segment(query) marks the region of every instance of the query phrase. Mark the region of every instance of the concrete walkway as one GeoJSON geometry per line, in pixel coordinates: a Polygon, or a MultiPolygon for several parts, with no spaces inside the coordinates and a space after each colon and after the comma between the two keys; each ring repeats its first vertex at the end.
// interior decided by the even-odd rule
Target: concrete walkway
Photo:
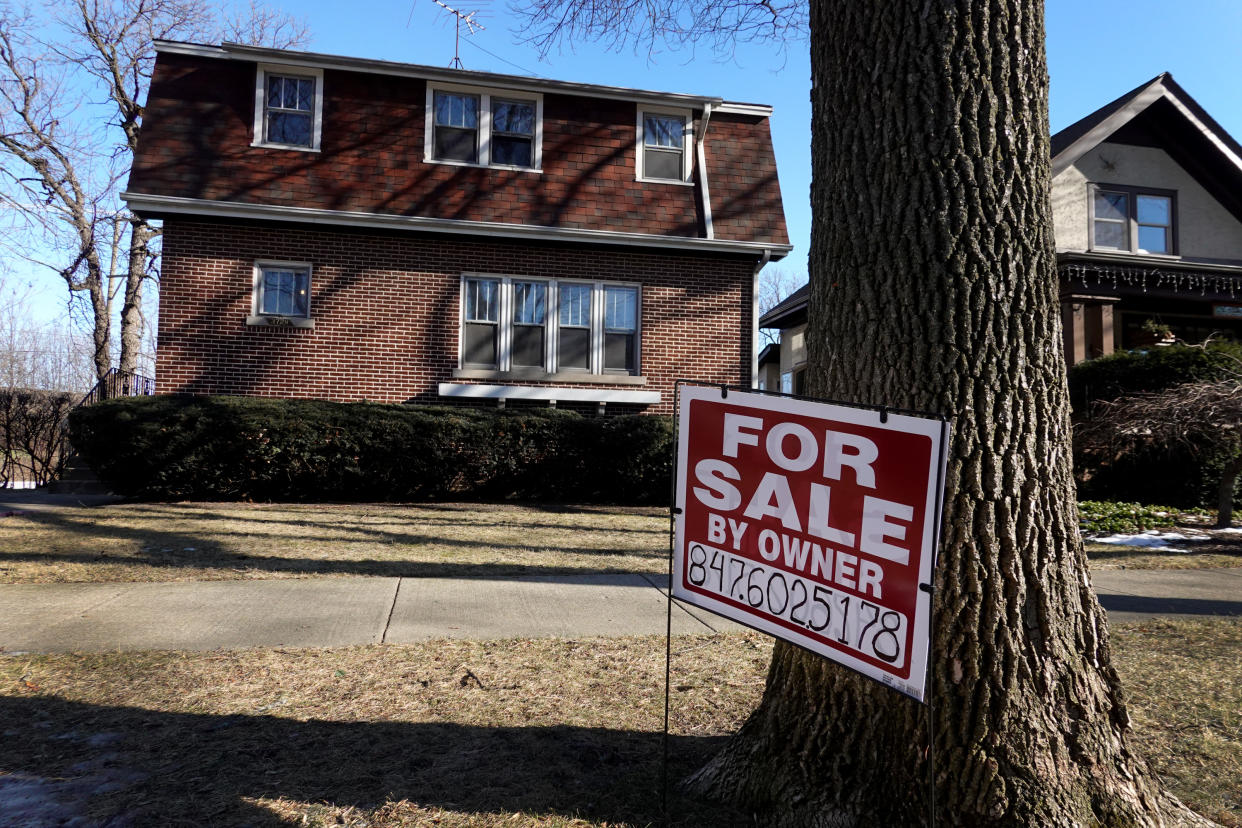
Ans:
{"type": "MultiPolygon", "coordinates": [[[[0,653],[128,649],[176,649],[199,650],[281,646],[310,647],[409,642],[442,637],[478,639],[663,634],[667,620],[662,576],[624,575],[511,577],[505,579],[368,577],[118,584],[0,585],[0,653]]],[[[1113,620],[1123,621],[1158,615],[1171,617],[1242,616],[1242,569],[1102,571],[1093,577],[1102,602],[1113,620]]],[[[675,635],[742,629],[737,625],[696,608],[676,604],[672,615],[675,635]]]]}
{"type": "MultiPolygon", "coordinates": [[[[116,584],[0,585],[0,652],[41,652],[124,649],[204,649],[282,646],[307,647],[409,642],[434,638],[579,637],[665,633],[666,603],[660,577],[636,575],[529,576],[504,579],[368,577],[116,584]]],[[[736,625],[698,609],[677,605],[672,618],[675,635],[741,629],[736,625]]]]}

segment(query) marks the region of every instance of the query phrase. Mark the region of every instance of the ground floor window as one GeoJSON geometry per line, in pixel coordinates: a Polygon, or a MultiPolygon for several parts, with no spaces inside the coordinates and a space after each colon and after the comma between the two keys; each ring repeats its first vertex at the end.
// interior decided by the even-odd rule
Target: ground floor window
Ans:
{"type": "Polygon", "coordinates": [[[637,374],[639,370],[640,330],[640,288],[635,285],[596,281],[531,279],[517,277],[467,274],[462,279],[462,307],[460,349],[460,367],[501,371],[576,372],[596,374],[637,374]]]}
{"type": "Polygon", "coordinates": [[[805,395],[805,369],[800,367],[789,372],[781,373],[781,392],[786,394],[805,395]]]}
{"type": "Polygon", "coordinates": [[[311,268],[309,264],[296,263],[258,262],[255,266],[254,311],[257,315],[283,317],[310,318],[310,288],[311,268]]]}

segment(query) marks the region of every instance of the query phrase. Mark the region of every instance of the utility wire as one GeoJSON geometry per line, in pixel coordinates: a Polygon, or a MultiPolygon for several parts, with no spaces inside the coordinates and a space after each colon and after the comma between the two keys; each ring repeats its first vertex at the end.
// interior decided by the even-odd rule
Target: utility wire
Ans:
{"type": "Polygon", "coordinates": [[[532,76],[546,79],[546,76],[517,64],[502,57],[488,50],[472,40],[468,39],[462,42],[464,42],[478,49],[488,55],[510,66],[520,70],[525,73],[532,76]]]}

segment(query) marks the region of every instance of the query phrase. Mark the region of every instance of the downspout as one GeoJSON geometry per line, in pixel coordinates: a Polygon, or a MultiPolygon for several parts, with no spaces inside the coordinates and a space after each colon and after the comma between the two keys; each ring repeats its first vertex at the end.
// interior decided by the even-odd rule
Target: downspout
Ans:
{"type": "Polygon", "coordinates": [[[696,161],[699,173],[700,195],[704,225],[705,239],[714,239],[714,231],[709,192],[707,169],[705,158],[705,139],[712,112],[712,105],[708,102],[704,102],[700,128],[696,137],[696,161]]]}
{"type": "Polygon", "coordinates": [[[751,390],[758,389],[759,319],[759,283],[760,273],[763,268],[771,259],[771,248],[765,248],[754,269],[752,289],[752,311],[751,315],[752,329],[751,390]]]}

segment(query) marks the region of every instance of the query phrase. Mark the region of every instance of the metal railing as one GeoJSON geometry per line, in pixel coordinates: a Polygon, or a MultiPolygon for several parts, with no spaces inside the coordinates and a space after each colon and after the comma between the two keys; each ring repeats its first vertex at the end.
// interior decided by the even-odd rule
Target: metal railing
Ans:
{"type": "Polygon", "coordinates": [[[123,372],[116,368],[111,368],[83,398],[77,405],[83,406],[104,400],[121,397],[149,396],[154,394],[155,383],[154,379],[129,372],[123,372]]]}

